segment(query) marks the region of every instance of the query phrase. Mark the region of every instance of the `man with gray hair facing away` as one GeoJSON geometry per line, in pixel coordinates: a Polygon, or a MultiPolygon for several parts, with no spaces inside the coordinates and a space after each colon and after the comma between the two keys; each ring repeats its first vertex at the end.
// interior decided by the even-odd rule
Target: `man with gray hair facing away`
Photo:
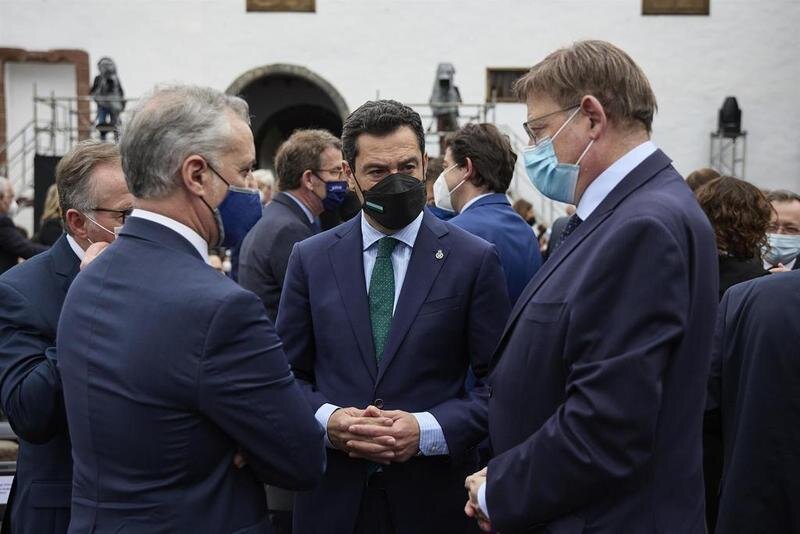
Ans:
{"type": "Polygon", "coordinates": [[[291,374],[281,344],[257,297],[206,264],[208,246],[235,247],[262,213],[259,192],[243,187],[254,163],[254,145],[245,101],[208,88],[180,86],[160,88],[140,102],[123,131],[120,147],[127,182],[137,204],[116,242],[91,264],[74,283],[65,302],[57,342],[66,410],[73,446],[74,471],[70,533],[272,532],[267,516],[264,482],[296,489],[313,487],[321,478],[325,463],[323,432],[291,374]]]}
{"type": "Polygon", "coordinates": [[[49,250],[9,270],[0,277],[0,396],[2,408],[19,440],[16,474],[3,521],[3,531],[18,534],[54,534],[67,532],[69,519],[72,467],[70,443],[64,410],[61,382],[57,371],[56,326],[67,291],[78,272],[81,261],[89,261],[94,252],[115,239],[113,228],[122,225],[133,204],[121,167],[118,146],[88,139],[78,144],[62,158],[56,169],[56,183],[66,234],[62,234],[49,250]]]}

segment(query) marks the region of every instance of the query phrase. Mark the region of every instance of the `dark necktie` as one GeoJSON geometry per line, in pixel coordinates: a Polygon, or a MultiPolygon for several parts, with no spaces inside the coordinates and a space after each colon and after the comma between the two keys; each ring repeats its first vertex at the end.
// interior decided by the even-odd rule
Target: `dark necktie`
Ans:
{"type": "Polygon", "coordinates": [[[558,239],[558,240],[551,254],[556,250],[563,244],[570,234],[574,232],[580,225],[584,221],[578,216],[577,212],[571,216],[558,239]]]}
{"type": "Polygon", "coordinates": [[[393,314],[395,287],[393,266],[391,260],[391,255],[398,241],[391,237],[383,237],[378,242],[378,253],[371,276],[369,291],[369,306],[376,360],[380,363],[389,331],[393,314]]]}

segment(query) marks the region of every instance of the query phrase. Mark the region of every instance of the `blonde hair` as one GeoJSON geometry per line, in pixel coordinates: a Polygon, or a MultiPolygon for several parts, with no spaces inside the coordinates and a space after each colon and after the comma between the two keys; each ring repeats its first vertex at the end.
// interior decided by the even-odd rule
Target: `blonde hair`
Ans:
{"type": "Polygon", "coordinates": [[[43,212],[39,221],[43,224],[46,220],[60,218],[62,217],[57,186],[54,184],[48,188],[44,204],[43,212]]]}
{"type": "Polygon", "coordinates": [[[541,94],[552,97],[563,109],[579,105],[582,97],[588,95],[594,96],[602,104],[609,121],[622,126],[630,126],[638,122],[644,125],[648,133],[651,131],[653,118],[657,109],[656,98],[644,73],[627,53],[610,43],[596,40],[574,42],[571,46],[557,50],[532,67],[530,71],[515,83],[514,92],[523,101],[531,94],[541,94]]]}

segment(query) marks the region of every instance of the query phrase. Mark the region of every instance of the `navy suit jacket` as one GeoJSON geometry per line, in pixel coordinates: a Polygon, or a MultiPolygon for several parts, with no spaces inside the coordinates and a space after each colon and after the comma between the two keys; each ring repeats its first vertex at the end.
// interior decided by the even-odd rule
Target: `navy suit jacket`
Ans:
{"type": "Polygon", "coordinates": [[[709,403],[721,409],[724,459],[716,533],[720,534],[800,532],[800,396],[798,392],[800,381],[800,323],[797,312],[800,307],[800,271],[773,274],[734,286],[727,291],[720,306],[709,385],[709,403]]]}
{"type": "Polygon", "coordinates": [[[537,238],[532,229],[512,207],[504,193],[495,193],[477,200],[465,211],[450,220],[451,223],[495,245],[505,274],[508,292],[511,303],[515,303],[522,291],[541,265],[542,259],[537,238]]]}
{"type": "Polygon", "coordinates": [[[315,230],[305,213],[287,193],[282,192],[277,194],[269,204],[264,207],[262,217],[250,231],[243,241],[239,258],[239,283],[245,288],[255,293],[262,300],[268,317],[275,322],[289,257],[295,243],[314,235],[315,230]]]}
{"type": "Polygon", "coordinates": [[[66,532],[69,521],[72,463],[61,385],[56,363],[56,329],[63,302],[72,281],[79,271],[80,260],[71,249],[64,234],[51,249],[5,272],[0,278],[0,392],[3,409],[13,429],[20,439],[16,474],[10,499],[3,522],[4,531],[35,534],[66,532]]]}
{"type": "Polygon", "coordinates": [[[704,533],[701,425],[717,301],[717,256],[714,233],[688,187],[663,152],[657,151],[630,172],[544,264],[517,302],[495,356],[489,407],[490,437],[496,456],[489,462],[486,495],[493,527],[504,533],[540,530],[555,533],[704,533]]]}
{"type": "MultiPolygon", "coordinates": [[[[468,393],[463,385],[470,365],[478,379],[486,376],[490,357],[510,309],[501,266],[494,246],[433,216],[426,210],[416,239],[380,365],[376,363],[363,264],[361,216],[297,244],[291,257],[277,323],[293,370],[315,412],[324,403],[362,408],[372,404],[382,409],[432,413],[442,428],[451,455],[413,458],[407,462],[383,468],[396,533],[465,532],[471,528],[464,515],[463,477],[476,467],[474,448],[487,435],[487,387],[482,383],[468,393]]],[[[370,467],[365,460],[352,459],[338,450],[328,449],[328,468],[322,484],[316,491],[298,494],[295,501],[295,533],[352,534],[370,467]]]]}
{"type": "Polygon", "coordinates": [[[9,269],[17,265],[19,258],[27,259],[48,249],[48,247],[31,241],[27,239],[17,230],[16,226],[11,218],[5,215],[0,215],[0,273],[4,272],[9,269]]]}
{"type": "Polygon", "coordinates": [[[77,277],[67,296],[58,328],[57,343],[67,416],[73,445],[74,470],[70,532],[121,532],[146,533],[201,532],[270,533],[263,482],[308,489],[317,483],[324,469],[324,436],[291,373],[279,340],[257,297],[205,264],[190,242],[169,228],[134,216],[127,220],[119,238],[77,277]],[[233,456],[241,449],[249,464],[240,470],[233,465],[233,456]]]}

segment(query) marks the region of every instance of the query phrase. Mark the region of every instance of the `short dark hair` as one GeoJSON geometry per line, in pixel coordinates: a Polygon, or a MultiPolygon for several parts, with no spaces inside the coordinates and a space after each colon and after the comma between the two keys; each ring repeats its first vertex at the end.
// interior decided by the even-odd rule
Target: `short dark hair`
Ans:
{"type": "Polygon", "coordinates": [[[451,150],[454,163],[460,166],[465,165],[467,157],[471,160],[475,172],[471,182],[477,187],[487,186],[493,192],[505,193],[511,182],[517,157],[513,151],[508,137],[500,132],[493,124],[484,123],[478,124],[472,123],[464,126],[447,137],[445,146],[451,150]]]}
{"type": "Polygon", "coordinates": [[[420,115],[411,108],[394,100],[378,100],[366,102],[350,114],[343,125],[342,138],[342,146],[344,157],[351,169],[355,172],[355,161],[358,154],[357,140],[360,135],[365,134],[380,136],[389,135],[404,126],[408,127],[415,133],[421,153],[425,155],[425,136],[420,115]]]}
{"type": "Polygon", "coordinates": [[[791,191],[785,190],[774,190],[767,193],[767,200],[771,202],[785,202],[800,201],[800,195],[791,191]]]}
{"type": "Polygon", "coordinates": [[[750,259],[759,257],[762,248],[767,242],[766,233],[771,219],[772,207],[761,190],[746,181],[728,176],[721,176],[700,187],[695,194],[701,207],[708,217],[715,231],[718,250],[738,259],[750,259]]]}
{"type": "Polygon", "coordinates": [[[93,182],[90,178],[97,166],[107,164],[121,165],[121,157],[118,145],[90,139],[82,141],[73,147],[59,162],[56,167],[55,177],[62,217],[66,231],[70,233],[69,226],[66,222],[66,214],[69,209],[75,209],[84,213],[95,208],[95,190],[93,182]]]}
{"type": "Polygon", "coordinates": [[[279,147],[274,161],[278,184],[278,188],[282,191],[291,191],[301,186],[301,177],[306,170],[316,171],[320,169],[322,153],[329,148],[341,149],[341,142],[332,134],[326,130],[318,129],[302,129],[296,131],[285,141],[279,147]]]}
{"type": "Polygon", "coordinates": [[[429,158],[425,177],[426,183],[432,183],[436,181],[441,173],[444,169],[444,161],[443,157],[440,156],[432,158],[429,158]]]}

